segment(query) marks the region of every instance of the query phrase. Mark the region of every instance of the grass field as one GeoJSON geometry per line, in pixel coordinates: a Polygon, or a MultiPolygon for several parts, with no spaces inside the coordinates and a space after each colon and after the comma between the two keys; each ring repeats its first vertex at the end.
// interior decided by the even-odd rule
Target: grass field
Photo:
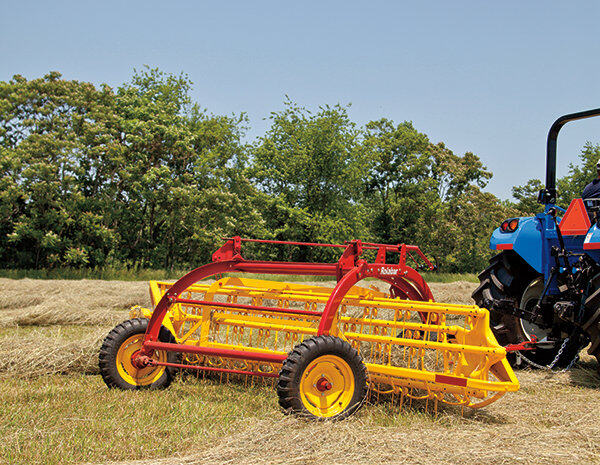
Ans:
{"type": "MultiPolygon", "coordinates": [[[[190,270],[160,270],[135,268],[129,269],[104,267],[106,268],[68,268],[46,269],[0,269],[0,278],[18,279],[57,280],[80,280],[84,279],[122,281],[172,280],[178,279],[190,270]]],[[[427,282],[440,282],[445,283],[459,281],[478,282],[476,273],[469,273],[422,272],[427,282]]],[[[291,275],[271,275],[249,274],[248,277],[252,276],[258,279],[285,279],[298,282],[319,280],[326,281],[335,279],[328,276],[317,277],[313,276],[291,275]]]]}
{"type": "MultiPolygon", "coordinates": [[[[102,338],[115,323],[127,317],[128,306],[149,304],[145,282],[12,280],[0,278],[0,463],[39,464],[86,463],[236,464],[365,463],[446,464],[508,464],[533,461],[550,464],[600,464],[600,447],[597,440],[600,433],[600,379],[595,372],[596,364],[587,357],[570,373],[518,372],[522,389],[477,412],[446,407],[435,415],[416,403],[401,410],[374,401],[349,420],[336,423],[313,423],[284,416],[279,410],[274,390],[260,381],[253,384],[225,383],[192,378],[177,379],[167,391],[124,392],[107,389],[97,374],[97,350],[102,338]]],[[[438,301],[467,302],[474,285],[467,282],[431,285],[438,301]]]]}

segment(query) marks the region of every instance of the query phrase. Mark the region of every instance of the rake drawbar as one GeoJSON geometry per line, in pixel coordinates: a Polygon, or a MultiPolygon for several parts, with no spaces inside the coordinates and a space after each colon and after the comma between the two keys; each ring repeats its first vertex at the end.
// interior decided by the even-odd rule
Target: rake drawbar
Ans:
{"type": "Polygon", "coordinates": [[[368,393],[409,399],[423,399],[450,404],[477,407],[489,404],[507,392],[518,390],[518,383],[506,359],[506,353],[490,332],[488,311],[472,306],[437,303],[424,279],[407,261],[435,268],[417,246],[366,243],[356,240],[343,244],[323,244],[282,241],[263,241],[233,237],[213,254],[213,262],[193,270],[173,284],[151,281],[150,289],[154,310],[138,309],[132,312],[132,325],[118,326],[107,336],[100,355],[101,372],[108,385],[124,389],[168,386],[175,368],[186,368],[229,375],[276,378],[280,405],[287,411],[319,418],[342,418],[349,415],[361,405],[368,393]],[[337,263],[312,263],[245,260],[241,253],[243,242],[341,248],[343,252],[337,263]],[[334,288],[236,277],[224,277],[212,283],[201,282],[206,278],[226,273],[332,276],[338,280],[334,288]],[[375,278],[391,285],[388,293],[356,285],[365,278],[375,278]],[[364,258],[364,251],[376,251],[376,259],[370,262],[364,258]],[[386,263],[388,253],[398,253],[398,263],[386,263]]]}

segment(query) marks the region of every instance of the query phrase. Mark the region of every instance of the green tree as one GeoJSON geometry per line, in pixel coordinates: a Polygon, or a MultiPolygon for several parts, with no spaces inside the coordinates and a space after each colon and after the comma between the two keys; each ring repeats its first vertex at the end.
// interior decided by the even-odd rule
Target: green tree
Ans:
{"type": "Polygon", "coordinates": [[[114,91],[105,85],[98,89],[91,84],[62,80],[60,73],[51,73],[41,79],[29,81],[19,76],[0,84],[0,220],[0,252],[5,266],[42,267],[58,265],[81,266],[102,266],[108,264],[130,264],[153,267],[168,267],[206,261],[223,234],[263,235],[263,222],[254,205],[257,192],[244,176],[246,150],[241,141],[246,117],[211,116],[191,102],[189,94],[191,83],[185,75],[175,76],[147,68],[133,75],[132,81],[114,91]]]}
{"type": "Polygon", "coordinates": [[[406,238],[413,236],[416,219],[421,213],[428,202],[433,201],[434,182],[431,177],[431,161],[428,150],[430,144],[427,136],[416,131],[410,122],[405,122],[396,126],[392,121],[384,119],[367,123],[362,148],[367,162],[368,170],[365,184],[367,197],[366,202],[372,218],[371,224],[373,235],[381,242],[401,242],[406,238]]]}
{"type": "Polygon", "coordinates": [[[513,186],[512,191],[513,196],[517,201],[515,206],[521,216],[531,216],[543,209],[543,207],[538,203],[537,199],[539,191],[544,187],[543,183],[538,179],[530,179],[526,184],[519,186],[513,186]]]}
{"type": "Polygon", "coordinates": [[[419,236],[417,238],[417,244],[421,245],[437,259],[441,269],[450,272],[479,272],[488,265],[488,259],[498,252],[490,250],[489,243],[492,231],[498,227],[504,219],[514,216],[518,216],[515,208],[511,205],[502,202],[491,193],[484,192],[476,186],[471,185],[467,187],[465,191],[451,202],[442,203],[436,213],[436,217],[422,220],[419,236]]]}
{"type": "Polygon", "coordinates": [[[106,126],[114,101],[114,95],[109,88],[96,89],[92,84],[61,80],[60,73],[52,72],[42,78],[29,81],[17,75],[11,81],[0,83],[0,210],[1,220],[0,249],[4,263],[27,267],[39,267],[65,264],[77,266],[98,264],[96,255],[111,248],[115,240],[114,232],[107,228],[98,212],[90,209],[80,181],[87,176],[85,160],[89,152],[104,144],[103,137],[112,137],[106,126]]]}
{"type": "MultiPolygon", "coordinates": [[[[165,268],[205,263],[224,236],[234,235],[316,242],[341,242],[354,238],[384,242],[416,244],[439,258],[443,270],[473,271],[482,267],[490,253],[487,246],[491,231],[506,217],[533,208],[531,197],[539,182],[515,188],[516,208],[482,191],[491,176],[477,156],[469,152],[459,157],[441,143],[433,144],[409,122],[398,124],[384,118],[357,129],[344,106],[323,106],[313,113],[287,100],[283,111],[271,113],[271,128],[251,145],[242,144],[247,122],[246,117],[212,115],[192,101],[190,78],[145,67],[117,89],[62,79],[57,72],[29,81],[19,75],[0,85],[0,256],[3,266],[25,267],[130,265],[165,268]]],[[[591,179],[600,148],[587,144],[582,154],[582,166],[570,166],[570,174],[558,182],[565,199],[575,194],[591,179]]],[[[334,260],[340,250],[296,248],[261,250],[261,257],[297,260],[334,260]]]]}
{"type": "Polygon", "coordinates": [[[441,269],[453,271],[474,271],[488,258],[490,226],[500,221],[505,208],[493,195],[480,192],[491,176],[477,156],[469,152],[462,156],[457,156],[442,143],[432,144],[426,135],[418,132],[409,121],[397,125],[386,119],[366,124],[363,148],[369,167],[366,183],[366,205],[370,215],[371,234],[380,242],[417,244],[424,251],[438,257],[441,269]]]}
{"type": "MultiPolygon", "coordinates": [[[[587,184],[597,177],[596,165],[600,159],[600,145],[587,142],[582,149],[579,155],[579,163],[570,163],[567,175],[557,180],[557,205],[567,208],[571,201],[576,198],[581,198],[583,190],[587,184]]],[[[538,192],[544,187],[544,183],[538,179],[531,179],[526,184],[513,187],[513,197],[517,200],[516,207],[522,215],[528,216],[541,211],[543,207],[537,203],[538,192]]]]}
{"type": "MultiPolygon", "coordinates": [[[[263,215],[273,238],[285,240],[329,242],[341,242],[350,238],[364,238],[365,228],[363,211],[359,202],[362,195],[362,180],[363,170],[360,153],[357,149],[358,132],[348,116],[346,108],[339,105],[320,107],[315,115],[287,99],[284,111],[271,113],[271,126],[265,135],[258,140],[251,149],[251,161],[248,173],[261,192],[263,215]]],[[[305,260],[332,255],[309,249],[293,249],[293,258],[305,260]]]]}
{"type": "Polygon", "coordinates": [[[569,171],[567,175],[559,179],[557,183],[558,197],[558,203],[566,208],[573,198],[581,198],[583,190],[587,184],[597,177],[596,165],[600,159],[600,145],[595,145],[588,141],[582,149],[579,155],[579,164],[569,163],[569,171]]]}
{"type": "Polygon", "coordinates": [[[146,69],[135,74],[130,84],[123,85],[117,90],[116,109],[122,149],[108,166],[116,167],[108,198],[113,204],[112,219],[121,236],[124,258],[128,261],[140,260],[142,266],[171,267],[175,264],[198,263],[210,259],[210,249],[221,243],[221,236],[237,234],[254,235],[261,230],[261,221],[251,202],[255,192],[241,173],[245,162],[245,150],[240,141],[243,131],[244,116],[230,117],[209,115],[196,104],[192,104],[189,94],[191,83],[185,75],[175,76],[166,74],[154,69],[146,69]]]}
{"type": "Polygon", "coordinates": [[[462,156],[456,155],[442,143],[429,146],[429,151],[432,162],[431,173],[437,195],[421,219],[414,242],[425,247],[437,258],[442,270],[454,272],[478,271],[485,267],[488,259],[493,253],[489,248],[489,241],[491,233],[510,213],[506,206],[492,194],[481,191],[487,184],[492,175],[477,156],[468,151],[462,156]]]}

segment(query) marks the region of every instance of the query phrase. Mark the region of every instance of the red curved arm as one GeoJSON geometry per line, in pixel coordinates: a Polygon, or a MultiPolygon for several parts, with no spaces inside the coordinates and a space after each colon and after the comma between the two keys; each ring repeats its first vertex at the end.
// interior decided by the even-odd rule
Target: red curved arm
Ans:
{"type": "Polygon", "coordinates": [[[347,293],[356,283],[362,279],[362,275],[361,272],[365,264],[360,264],[343,276],[343,277],[337,284],[330,296],[323,311],[323,312],[316,335],[325,335],[329,334],[332,324],[334,318],[338,308],[342,300],[347,293]]]}
{"type": "Polygon", "coordinates": [[[403,269],[403,275],[393,278],[393,284],[398,285],[402,288],[401,282],[404,281],[404,286],[412,286],[406,282],[408,281],[413,284],[417,292],[417,296],[410,292],[409,299],[412,300],[419,300],[424,301],[435,300],[429,287],[422,276],[417,271],[410,267],[406,266],[403,269]]]}
{"type": "MultiPolygon", "coordinates": [[[[157,341],[162,323],[170,305],[170,300],[178,298],[180,294],[190,286],[207,277],[226,272],[233,271],[240,262],[237,260],[228,260],[230,261],[217,262],[208,264],[193,270],[181,278],[172,285],[163,296],[156,306],[150,319],[144,341],[157,341]]],[[[153,349],[142,348],[142,355],[150,355],[153,349]]]]}
{"type": "Polygon", "coordinates": [[[391,285],[391,293],[392,297],[405,299],[412,300],[420,300],[418,301],[426,300],[422,294],[420,289],[418,289],[406,279],[397,277],[393,278],[383,278],[379,278],[391,285]]]}

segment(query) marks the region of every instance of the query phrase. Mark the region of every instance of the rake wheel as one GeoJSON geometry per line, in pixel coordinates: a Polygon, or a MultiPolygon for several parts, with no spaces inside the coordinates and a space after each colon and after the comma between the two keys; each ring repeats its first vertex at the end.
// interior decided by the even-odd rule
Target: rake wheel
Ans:
{"type": "Polygon", "coordinates": [[[282,365],[277,384],[277,390],[280,406],[288,413],[315,419],[340,420],[354,413],[364,402],[367,392],[367,372],[361,356],[348,342],[334,336],[318,336],[305,340],[294,348],[282,365]]]}
{"type": "MultiPolygon", "coordinates": [[[[101,376],[109,388],[119,388],[125,390],[148,389],[163,389],[169,386],[173,378],[174,369],[163,366],[150,366],[140,369],[136,368],[131,361],[132,355],[142,347],[142,343],[148,326],[148,319],[134,318],[117,325],[104,339],[99,355],[99,365],[101,376]]],[[[177,362],[177,354],[172,352],[156,351],[153,357],[160,361],[177,362]]],[[[174,338],[166,328],[161,327],[159,340],[163,342],[174,342],[174,338]]]]}

